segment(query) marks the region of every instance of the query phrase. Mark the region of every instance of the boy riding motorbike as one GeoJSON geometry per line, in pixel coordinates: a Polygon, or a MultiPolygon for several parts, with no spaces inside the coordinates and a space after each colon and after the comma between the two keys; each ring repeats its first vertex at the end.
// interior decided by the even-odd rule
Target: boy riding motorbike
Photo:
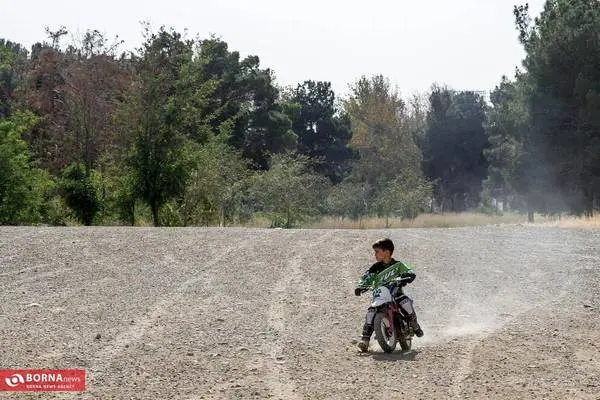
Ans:
{"type": "MultiPolygon", "coordinates": [[[[395,278],[402,278],[400,285],[395,285],[392,293],[395,299],[399,298],[404,295],[402,291],[403,286],[415,280],[416,276],[410,267],[392,258],[392,254],[394,250],[394,243],[387,238],[376,242],[372,246],[375,253],[375,258],[377,262],[371,266],[362,277],[359,283],[359,287],[355,288],[355,295],[359,296],[375,283],[380,284],[387,284],[394,281],[398,282],[395,278]],[[387,271],[384,276],[380,276],[383,271],[387,271]]],[[[370,338],[373,333],[374,329],[373,323],[376,312],[375,308],[369,307],[366,315],[362,333],[362,339],[358,344],[358,348],[363,352],[368,351],[370,338]]],[[[424,333],[417,321],[417,317],[412,305],[412,301],[410,298],[408,302],[403,302],[399,305],[406,319],[417,337],[422,337],[424,333]]]]}

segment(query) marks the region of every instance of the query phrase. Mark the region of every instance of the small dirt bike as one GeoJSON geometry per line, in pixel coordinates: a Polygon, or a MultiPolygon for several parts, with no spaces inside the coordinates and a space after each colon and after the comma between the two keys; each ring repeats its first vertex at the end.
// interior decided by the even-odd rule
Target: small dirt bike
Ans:
{"type": "Polygon", "coordinates": [[[403,351],[408,351],[411,349],[412,339],[414,333],[412,328],[404,316],[400,307],[405,302],[410,302],[409,297],[403,294],[394,300],[393,294],[402,284],[403,279],[398,278],[391,284],[374,288],[372,293],[373,297],[371,307],[375,308],[376,312],[373,323],[375,336],[377,341],[384,352],[389,353],[394,351],[398,343],[403,351]]]}

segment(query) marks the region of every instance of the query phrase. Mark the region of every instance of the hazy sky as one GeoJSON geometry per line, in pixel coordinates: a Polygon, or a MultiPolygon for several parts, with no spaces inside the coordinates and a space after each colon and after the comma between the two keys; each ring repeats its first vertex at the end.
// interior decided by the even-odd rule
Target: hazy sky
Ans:
{"type": "MultiPolygon", "coordinates": [[[[273,69],[280,84],[292,85],[307,79],[331,81],[337,95],[346,94],[348,85],[362,75],[380,73],[388,77],[405,94],[427,90],[433,82],[445,83],[456,89],[492,90],[503,74],[512,76],[524,55],[517,38],[512,11],[514,4],[523,4],[526,0],[309,0],[297,1],[275,0],[148,0],[144,1],[110,0],[96,1],[74,0],[0,0],[2,12],[0,16],[0,36],[20,43],[29,48],[35,42],[45,39],[44,26],[56,29],[64,25],[71,33],[83,32],[87,29],[97,29],[112,37],[118,34],[125,42],[123,50],[136,48],[141,42],[141,21],[149,21],[155,29],[162,25],[182,31],[187,28],[190,38],[199,35],[203,38],[214,32],[229,44],[231,50],[238,50],[242,55],[255,54],[261,58],[261,66],[273,69]]],[[[544,0],[529,0],[531,13],[537,15],[542,9],[544,0]]]]}

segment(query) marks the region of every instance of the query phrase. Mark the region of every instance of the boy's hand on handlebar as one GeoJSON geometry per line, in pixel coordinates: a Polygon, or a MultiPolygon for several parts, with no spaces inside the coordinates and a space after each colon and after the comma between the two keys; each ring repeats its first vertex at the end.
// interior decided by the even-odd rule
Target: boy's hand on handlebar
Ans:
{"type": "Polygon", "coordinates": [[[410,283],[414,280],[415,276],[414,274],[406,273],[408,274],[403,274],[402,276],[395,278],[396,283],[402,286],[404,286],[410,283]]]}

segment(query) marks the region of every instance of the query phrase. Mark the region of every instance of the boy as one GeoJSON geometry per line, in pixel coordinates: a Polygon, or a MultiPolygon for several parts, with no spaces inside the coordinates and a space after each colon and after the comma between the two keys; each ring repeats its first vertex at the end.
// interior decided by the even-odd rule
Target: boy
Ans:
{"type": "MultiPolygon", "coordinates": [[[[416,277],[411,268],[391,257],[394,250],[394,243],[388,238],[375,242],[372,246],[374,250],[376,261],[362,277],[361,282],[375,277],[375,275],[393,266],[392,272],[394,276],[385,278],[393,278],[398,277],[405,278],[402,286],[413,281],[416,277]]],[[[375,308],[370,307],[367,312],[362,334],[362,340],[358,344],[359,349],[363,352],[368,351],[370,338],[374,330],[373,322],[376,312],[375,308]]],[[[402,305],[402,309],[417,337],[422,337],[424,333],[417,321],[417,317],[412,305],[412,300],[402,305]]],[[[358,286],[355,290],[355,295],[359,296],[368,289],[358,286]]],[[[402,295],[402,289],[400,286],[398,291],[395,295],[396,298],[402,295]]]]}

